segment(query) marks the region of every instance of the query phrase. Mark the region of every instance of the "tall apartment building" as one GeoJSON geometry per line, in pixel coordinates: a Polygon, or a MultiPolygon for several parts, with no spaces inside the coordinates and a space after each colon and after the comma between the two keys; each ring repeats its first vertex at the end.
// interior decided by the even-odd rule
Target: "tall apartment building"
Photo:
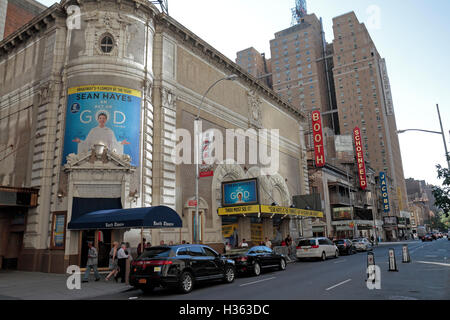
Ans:
{"type": "Polygon", "coordinates": [[[274,91],[290,103],[293,107],[303,111],[320,110],[323,112],[329,110],[329,98],[328,86],[326,78],[326,68],[323,57],[326,51],[326,43],[324,42],[321,22],[315,14],[304,15],[299,24],[275,33],[275,38],[270,41],[272,68],[272,78],[274,91]]]}
{"type": "Polygon", "coordinates": [[[378,174],[381,170],[391,178],[392,183],[390,187],[389,198],[391,202],[391,210],[389,215],[399,215],[399,212],[407,209],[406,190],[404,176],[390,87],[385,61],[381,57],[364,24],[359,22],[354,12],[333,18],[333,26],[334,38],[333,42],[334,52],[334,67],[333,71],[341,135],[351,135],[355,126],[360,127],[363,137],[363,144],[366,158],[378,174]]]}
{"type": "Polygon", "coordinates": [[[270,72],[271,67],[270,60],[269,61],[265,59],[265,54],[258,52],[255,48],[251,47],[238,52],[237,51],[236,63],[250,74],[256,78],[261,80],[264,84],[271,88],[272,88],[270,72]]]}

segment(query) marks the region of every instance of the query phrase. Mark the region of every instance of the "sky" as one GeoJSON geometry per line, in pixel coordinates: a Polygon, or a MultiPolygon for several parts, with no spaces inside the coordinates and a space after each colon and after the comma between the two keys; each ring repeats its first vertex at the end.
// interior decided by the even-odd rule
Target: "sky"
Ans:
{"type": "MultiPolygon", "coordinates": [[[[327,42],[333,42],[332,18],[354,10],[360,22],[365,24],[381,56],[386,59],[398,129],[422,129],[436,131],[441,131],[435,105],[439,105],[447,146],[450,150],[450,87],[448,57],[450,50],[450,26],[447,15],[450,10],[450,1],[446,0],[421,1],[417,0],[307,0],[307,12],[322,18],[327,42]]],[[[274,38],[274,33],[290,27],[292,17],[291,8],[295,7],[295,0],[168,0],[169,15],[233,61],[238,51],[253,47],[270,58],[270,40],[274,38]]],[[[413,178],[426,181],[431,184],[441,185],[442,180],[437,179],[436,164],[447,167],[442,135],[422,132],[410,131],[398,135],[400,144],[405,178],[413,178]]],[[[39,0],[48,7],[56,1],[50,0],[39,0]]]]}

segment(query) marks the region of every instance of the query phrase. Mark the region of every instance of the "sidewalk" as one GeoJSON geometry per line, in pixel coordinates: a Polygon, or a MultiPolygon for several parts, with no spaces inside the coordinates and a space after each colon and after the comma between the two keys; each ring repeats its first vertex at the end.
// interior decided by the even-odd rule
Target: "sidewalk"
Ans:
{"type": "Polygon", "coordinates": [[[101,273],[101,281],[94,282],[94,277],[92,271],[89,283],[81,283],[81,289],[68,290],[66,283],[69,276],[68,274],[58,274],[34,272],[16,271],[6,271],[0,270],[0,300],[13,300],[17,299],[32,300],[75,300],[79,299],[84,300],[100,296],[115,294],[134,288],[123,283],[116,283],[113,278],[110,282],[104,280],[106,273],[101,273]]]}

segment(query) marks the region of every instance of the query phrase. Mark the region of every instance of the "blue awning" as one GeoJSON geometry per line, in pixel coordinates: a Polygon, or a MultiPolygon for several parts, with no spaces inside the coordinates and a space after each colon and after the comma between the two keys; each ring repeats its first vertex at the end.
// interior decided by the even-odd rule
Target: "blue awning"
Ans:
{"type": "Polygon", "coordinates": [[[98,229],[111,229],[134,228],[178,228],[182,227],[182,220],[176,211],[166,206],[156,206],[154,207],[119,209],[103,210],[91,212],[75,218],[70,221],[68,225],[68,229],[75,230],[98,229]]]}

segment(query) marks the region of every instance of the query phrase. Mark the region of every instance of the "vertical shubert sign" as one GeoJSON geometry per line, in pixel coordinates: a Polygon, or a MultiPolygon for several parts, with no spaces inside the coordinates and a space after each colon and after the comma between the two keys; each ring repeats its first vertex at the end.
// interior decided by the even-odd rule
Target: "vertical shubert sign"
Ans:
{"type": "Polygon", "coordinates": [[[318,111],[313,111],[312,114],[312,121],[313,135],[315,155],[315,163],[316,167],[323,167],[325,164],[324,146],[323,139],[322,125],[320,112],[318,111]]]}
{"type": "Polygon", "coordinates": [[[353,131],[353,135],[354,139],[356,155],[358,172],[361,190],[365,190],[367,186],[367,181],[366,174],[364,157],[363,152],[361,140],[361,133],[359,127],[355,127],[353,131]]]}

